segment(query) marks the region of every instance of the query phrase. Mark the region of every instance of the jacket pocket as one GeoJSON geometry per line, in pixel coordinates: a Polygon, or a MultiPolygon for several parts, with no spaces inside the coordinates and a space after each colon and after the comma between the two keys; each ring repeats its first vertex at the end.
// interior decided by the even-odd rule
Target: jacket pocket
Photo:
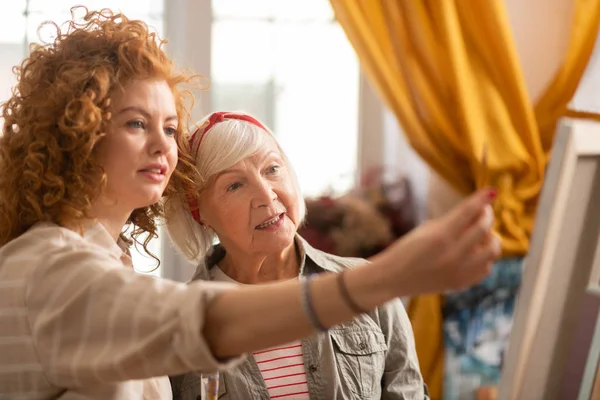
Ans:
{"type": "Polygon", "coordinates": [[[360,397],[367,398],[381,393],[381,381],[385,366],[385,356],[387,349],[384,335],[380,330],[362,329],[336,329],[329,332],[334,346],[335,357],[340,378],[340,385],[347,387],[352,392],[360,397]]]}

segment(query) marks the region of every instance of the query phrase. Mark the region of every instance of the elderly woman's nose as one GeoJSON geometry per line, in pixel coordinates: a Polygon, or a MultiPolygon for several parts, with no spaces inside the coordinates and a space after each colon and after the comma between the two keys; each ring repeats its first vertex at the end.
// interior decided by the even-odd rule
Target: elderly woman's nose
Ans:
{"type": "Polygon", "coordinates": [[[270,205],[277,197],[277,196],[272,186],[269,182],[261,181],[255,185],[254,196],[253,200],[254,200],[255,207],[259,207],[265,205],[270,205]]]}

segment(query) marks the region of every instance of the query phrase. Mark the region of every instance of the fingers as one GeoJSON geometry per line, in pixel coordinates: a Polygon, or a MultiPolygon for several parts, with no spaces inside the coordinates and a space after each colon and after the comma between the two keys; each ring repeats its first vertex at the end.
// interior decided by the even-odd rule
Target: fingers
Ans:
{"type": "Polygon", "coordinates": [[[482,281],[491,271],[493,264],[501,255],[501,243],[497,236],[492,234],[487,242],[474,250],[464,258],[464,263],[458,266],[455,276],[454,289],[460,290],[482,281]]]}
{"type": "Polygon", "coordinates": [[[467,254],[471,252],[474,247],[484,242],[486,238],[490,235],[494,224],[494,216],[492,207],[488,204],[483,206],[482,210],[480,213],[472,223],[460,232],[456,234],[458,239],[452,251],[453,255],[457,258],[462,258],[467,254]]]}
{"type": "Polygon", "coordinates": [[[448,226],[449,232],[454,235],[460,234],[463,230],[473,223],[481,214],[486,205],[490,204],[496,196],[497,192],[492,188],[480,190],[470,196],[453,209],[446,217],[443,217],[444,221],[448,226]]]}
{"type": "Polygon", "coordinates": [[[457,239],[452,249],[447,254],[449,260],[453,260],[456,266],[453,273],[455,288],[459,288],[466,287],[479,281],[485,277],[489,272],[491,267],[491,263],[500,257],[501,253],[501,243],[499,238],[491,231],[494,224],[494,217],[492,208],[489,204],[484,206],[480,214],[473,223],[457,236],[457,239]]]}

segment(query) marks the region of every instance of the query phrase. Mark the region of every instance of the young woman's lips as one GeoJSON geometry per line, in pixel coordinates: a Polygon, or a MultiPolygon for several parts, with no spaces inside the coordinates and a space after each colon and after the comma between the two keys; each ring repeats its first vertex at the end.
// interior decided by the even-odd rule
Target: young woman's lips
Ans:
{"type": "Polygon", "coordinates": [[[165,180],[165,176],[160,169],[144,169],[146,170],[141,170],[138,172],[144,176],[144,177],[153,182],[159,183],[164,181],[165,180]]]}

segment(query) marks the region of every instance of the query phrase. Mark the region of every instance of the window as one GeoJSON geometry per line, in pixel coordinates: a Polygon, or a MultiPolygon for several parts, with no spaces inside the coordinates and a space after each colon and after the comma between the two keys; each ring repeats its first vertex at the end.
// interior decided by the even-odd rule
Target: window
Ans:
{"type": "Polygon", "coordinates": [[[327,0],[308,0],[295,2],[272,0],[213,0],[212,52],[211,57],[211,90],[213,110],[243,110],[251,113],[263,121],[274,131],[296,170],[304,194],[311,197],[328,190],[343,191],[354,185],[357,151],[359,70],[357,58],[341,27],[334,21],[333,12],[327,0]]]}
{"type": "MultiPolygon", "coordinates": [[[[3,2],[0,18],[0,79],[0,102],[6,101],[10,95],[11,89],[16,83],[12,67],[19,64],[27,53],[28,43],[51,40],[55,34],[51,29],[44,29],[38,32],[38,27],[42,22],[50,20],[60,25],[70,18],[70,9],[74,4],[72,0],[55,0],[51,2],[44,0],[13,0],[3,2]]],[[[91,9],[108,8],[114,11],[122,11],[131,19],[142,19],[162,37],[164,28],[163,23],[163,0],[133,0],[129,1],[109,0],[80,0],[75,4],[81,4],[91,9]]],[[[137,271],[143,272],[152,271],[156,266],[156,261],[132,247],[132,258],[137,271]]],[[[159,239],[154,239],[149,246],[149,250],[160,258],[162,254],[159,239]]],[[[161,271],[158,269],[150,273],[154,275],[160,275],[161,271]]]]}

